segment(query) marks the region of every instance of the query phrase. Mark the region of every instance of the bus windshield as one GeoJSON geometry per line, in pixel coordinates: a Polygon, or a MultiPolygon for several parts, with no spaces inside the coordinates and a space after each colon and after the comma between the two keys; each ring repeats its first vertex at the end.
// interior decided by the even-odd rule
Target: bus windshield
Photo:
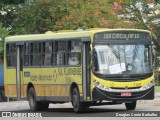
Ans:
{"type": "Polygon", "coordinates": [[[151,46],[149,45],[138,44],[130,45],[123,45],[117,44],[119,45],[113,44],[108,44],[104,45],[95,45],[93,51],[93,68],[94,72],[102,74],[142,74],[151,73],[151,46]]]}

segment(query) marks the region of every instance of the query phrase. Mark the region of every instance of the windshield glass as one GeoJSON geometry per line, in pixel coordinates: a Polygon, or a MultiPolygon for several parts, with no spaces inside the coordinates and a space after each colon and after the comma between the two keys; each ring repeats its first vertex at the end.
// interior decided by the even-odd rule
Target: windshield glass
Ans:
{"type": "Polygon", "coordinates": [[[109,44],[107,45],[95,45],[95,46],[93,50],[93,68],[94,72],[102,74],[141,74],[149,73],[151,72],[150,55],[150,46],[148,45],[140,45],[142,44],[134,45],[119,45],[109,44]]]}

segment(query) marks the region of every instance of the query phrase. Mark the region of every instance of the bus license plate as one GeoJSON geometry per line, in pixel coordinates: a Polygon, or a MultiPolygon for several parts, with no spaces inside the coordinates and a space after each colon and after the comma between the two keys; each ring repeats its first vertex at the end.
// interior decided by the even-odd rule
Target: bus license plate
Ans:
{"type": "Polygon", "coordinates": [[[121,96],[125,96],[123,97],[127,96],[127,97],[132,95],[131,92],[123,92],[122,91],[121,96]]]}

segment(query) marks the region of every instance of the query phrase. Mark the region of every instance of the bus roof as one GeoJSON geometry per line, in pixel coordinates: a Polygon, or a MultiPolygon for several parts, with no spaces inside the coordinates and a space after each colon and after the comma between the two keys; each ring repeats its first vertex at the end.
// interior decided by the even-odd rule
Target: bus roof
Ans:
{"type": "Polygon", "coordinates": [[[56,32],[52,32],[50,31],[45,33],[47,34],[35,34],[21,35],[6,37],[5,41],[8,42],[20,41],[33,40],[45,40],[49,39],[47,40],[54,39],[61,39],[72,38],[85,37],[89,37],[95,33],[109,31],[131,31],[144,32],[151,33],[147,30],[135,29],[115,29],[99,28],[93,28],[83,31],[77,31],[65,30],[56,32]]]}

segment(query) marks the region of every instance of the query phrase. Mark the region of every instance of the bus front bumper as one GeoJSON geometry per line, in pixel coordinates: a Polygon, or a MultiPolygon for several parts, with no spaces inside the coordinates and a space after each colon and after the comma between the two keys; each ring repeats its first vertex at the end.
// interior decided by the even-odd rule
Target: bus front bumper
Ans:
{"type": "Polygon", "coordinates": [[[154,86],[152,86],[152,87],[146,90],[138,92],[139,91],[135,92],[131,92],[131,96],[122,96],[120,91],[118,92],[110,92],[102,90],[96,87],[93,89],[92,94],[93,101],[100,101],[104,100],[111,101],[123,101],[121,102],[125,101],[129,101],[142,100],[153,100],[154,98],[154,86]]]}

